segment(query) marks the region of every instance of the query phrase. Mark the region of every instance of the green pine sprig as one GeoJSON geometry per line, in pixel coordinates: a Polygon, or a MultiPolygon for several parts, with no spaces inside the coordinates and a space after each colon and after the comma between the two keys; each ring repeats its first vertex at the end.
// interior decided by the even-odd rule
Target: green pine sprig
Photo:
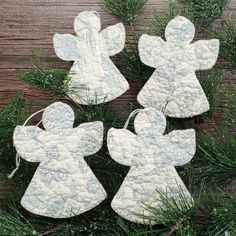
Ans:
{"type": "Polygon", "coordinates": [[[153,226],[143,226],[130,224],[122,220],[118,221],[120,228],[113,228],[117,235],[147,235],[170,236],[174,235],[181,236],[216,236],[216,235],[220,236],[227,232],[231,235],[234,235],[236,231],[236,221],[235,219],[236,213],[235,209],[236,199],[234,195],[218,189],[214,191],[202,185],[196,190],[192,194],[194,198],[194,201],[190,201],[188,197],[184,195],[180,187],[175,193],[179,197],[171,197],[162,191],[158,190],[157,191],[162,202],[162,206],[157,208],[149,206],[150,216],[146,218],[152,221],[160,222],[159,225],[153,226]]]}
{"type": "Polygon", "coordinates": [[[16,96],[10,101],[8,105],[0,108],[0,145],[1,149],[0,156],[0,164],[2,164],[6,161],[9,165],[14,160],[10,157],[15,155],[15,152],[13,147],[12,138],[13,132],[15,128],[15,126],[20,125],[24,122],[26,118],[29,111],[29,107],[21,96],[16,96]]]}
{"type": "Polygon", "coordinates": [[[156,35],[164,39],[165,37],[165,29],[170,20],[174,19],[175,17],[179,15],[186,16],[187,14],[183,7],[181,7],[175,2],[177,1],[170,0],[169,3],[165,9],[163,14],[158,13],[160,12],[154,11],[153,18],[150,23],[149,25],[150,31],[151,34],[156,35]]]}
{"type": "Polygon", "coordinates": [[[134,47],[138,52],[138,37],[134,24],[136,21],[138,17],[143,10],[147,1],[148,0],[125,0],[127,1],[119,0],[101,0],[101,3],[104,8],[109,12],[113,14],[123,21],[123,22],[128,24],[133,38],[134,47]]]}
{"type": "Polygon", "coordinates": [[[236,65],[236,27],[235,23],[230,20],[228,21],[224,21],[220,23],[212,29],[211,29],[208,31],[211,36],[220,40],[220,57],[227,62],[234,68],[236,65]]]}
{"type": "Polygon", "coordinates": [[[229,74],[225,68],[218,67],[206,72],[198,71],[198,77],[204,91],[209,102],[210,106],[210,110],[202,115],[212,117],[216,108],[220,103],[221,101],[220,97],[222,96],[222,91],[221,87],[224,82],[225,82],[228,75],[229,74]]]}
{"type": "Polygon", "coordinates": [[[124,22],[129,24],[134,22],[142,11],[146,4],[147,0],[125,0],[127,1],[119,0],[101,0],[101,3],[105,9],[121,19],[124,22]]]}
{"type": "Polygon", "coordinates": [[[217,19],[221,18],[224,11],[228,4],[229,4],[230,0],[182,0],[177,0],[179,3],[184,4],[183,6],[187,11],[190,18],[194,21],[204,21],[211,22],[217,19]]]}
{"type": "Polygon", "coordinates": [[[154,71],[154,68],[149,67],[142,63],[138,54],[135,50],[130,49],[126,49],[122,51],[119,56],[119,60],[121,64],[121,68],[120,69],[123,75],[129,80],[136,81],[136,82],[145,83],[150,77],[154,71]]]}
{"type": "Polygon", "coordinates": [[[236,235],[236,198],[234,194],[223,191],[220,189],[210,190],[212,189],[205,189],[200,199],[199,203],[198,203],[200,207],[202,212],[201,217],[197,218],[197,221],[201,227],[202,235],[211,236],[232,235],[236,235]]]}
{"type": "Polygon", "coordinates": [[[50,92],[53,96],[57,97],[61,97],[66,96],[66,94],[69,90],[68,83],[70,79],[69,80],[68,71],[66,70],[53,70],[49,68],[40,62],[36,64],[36,69],[32,70],[20,75],[19,78],[22,81],[36,88],[41,89],[47,92],[50,92]]]}
{"type": "Polygon", "coordinates": [[[1,236],[17,236],[21,235],[34,236],[39,236],[39,234],[27,219],[14,207],[8,212],[0,208],[0,232],[1,236]]]}
{"type": "Polygon", "coordinates": [[[235,107],[236,101],[236,92],[235,94],[236,85],[230,81],[229,80],[229,84],[222,89],[221,100],[222,98],[222,106],[224,107],[224,111],[223,116],[220,122],[221,124],[221,126],[223,126],[225,130],[225,132],[235,132],[236,130],[235,123],[236,125],[236,111],[235,107]]]}
{"type": "Polygon", "coordinates": [[[207,134],[198,135],[197,144],[197,152],[192,162],[192,169],[195,175],[195,183],[205,182],[211,185],[217,186],[218,185],[224,186],[225,185],[236,179],[236,152],[235,154],[236,148],[236,137],[234,133],[224,132],[226,133],[219,134],[222,136],[215,138],[207,134]]]}

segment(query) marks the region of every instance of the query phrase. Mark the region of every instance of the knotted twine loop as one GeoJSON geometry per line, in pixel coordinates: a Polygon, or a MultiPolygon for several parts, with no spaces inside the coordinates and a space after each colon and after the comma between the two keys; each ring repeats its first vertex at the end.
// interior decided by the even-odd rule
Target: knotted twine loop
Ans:
{"type": "Polygon", "coordinates": [[[125,123],[124,127],[122,128],[127,129],[129,123],[131,118],[137,114],[141,111],[143,110],[141,109],[137,109],[132,112],[131,113],[128,118],[126,122],[125,123]]]}
{"type": "MultiPolygon", "coordinates": [[[[10,179],[11,179],[19,168],[21,159],[19,154],[17,152],[16,155],[15,159],[16,167],[7,177],[10,179]]],[[[22,126],[25,126],[31,118],[32,118],[36,115],[44,111],[46,109],[42,109],[34,113],[30,116],[27,119],[22,126]]],[[[42,121],[41,119],[37,124],[36,126],[38,127],[42,121]]]]}

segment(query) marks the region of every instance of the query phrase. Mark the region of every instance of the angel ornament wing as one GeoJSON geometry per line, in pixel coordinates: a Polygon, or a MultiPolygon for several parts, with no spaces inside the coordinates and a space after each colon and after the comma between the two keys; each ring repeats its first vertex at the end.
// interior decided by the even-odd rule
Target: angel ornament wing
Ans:
{"type": "Polygon", "coordinates": [[[108,27],[101,31],[101,24],[99,14],[93,11],[83,11],[75,18],[74,25],[74,29],[77,35],[76,37],[70,34],[55,34],[53,40],[54,48],[58,57],[66,61],[73,61],[74,63],[70,71],[68,81],[69,90],[68,95],[77,103],[85,105],[90,105],[104,103],[117,98],[129,89],[129,84],[111,60],[110,57],[118,53],[123,50],[125,43],[125,29],[123,24],[121,23],[108,27]]]}
{"type": "Polygon", "coordinates": [[[94,154],[101,148],[103,139],[103,126],[102,122],[96,122],[84,123],[73,129],[74,115],[73,110],[67,105],[60,102],[56,102],[46,108],[43,113],[42,122],[45,130],[34,126],[17,126],[15,129],[13,139],[15,147],[19,155],[24,159],[31,162],[39,162],[39,165],[29,185],[22,198],[21,203],[24,208],[31,212],[39,215],[57,218],[65,218],[80,214],[89,210],[96,206],[106,198],[106,192],[85,161],[84,157],[94,154]]]}
{"type": "Polygon", "coordinates": [[[195,154],[195,131],[192,129],[172,131],[169,134],[163,135],[166,125],[166,120],[163,113],[153,108],[146,108],[138,113],[134,122],[134,127],[137,135],[126,129],[119,129],[111,128],[108,133],[108,149],[111,156],[114,160],[121,164],[126,165],[131,167],[118,192],[113,199],[111,205],[114,210],[121,216],[126,219],[133,222],[145,224],[153,224],[157,223],[147,218],[152,215],[146,207],[163,207],[160,191],[170,197],[174,197],[177,201],[180,196],[180,191],[192,205],[193,199],[175,169],[175,166],[181,166],[189,162],[195,154]]]}
{"type": "Polygon", "coordinates": [[[164,112],[165,115],[172,117],[182,118],[196,116],[209,110],[209,103],[203,90],[196,76],[195,72],[198,70],[206,70],[212,68],[216,62],[219,52],[219,40],[215,39],[209,40],[200,40],[191,44],[195,34],[195,28],[192,22],[180,15],[169,22],[165,31],[166,42],[159,37],[146,35],[147,34],[142,35],[139,42],[139,53],[141,60],[143,63],[156,69],[149,80],[146,83],[138,95],[137,99],[140,104],[145,107],[153,107],[164,112]]]}

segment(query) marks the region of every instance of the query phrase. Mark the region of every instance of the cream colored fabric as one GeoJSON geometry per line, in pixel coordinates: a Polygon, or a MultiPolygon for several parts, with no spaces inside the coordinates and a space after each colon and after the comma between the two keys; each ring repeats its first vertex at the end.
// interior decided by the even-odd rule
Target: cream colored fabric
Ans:
{"type": "Polygon", "coordinates": [[[30,162],[39,162],[39,165],[21,201],[22,206],[26,209],[36,214],[56,218],[64,218],[78,215],[95,207],[106,198],[106,192],[93,173],[85,161],[83,157],[94,154],[101,148],[103,140],[103,125],[100,121],[81,124],[77,128],[73,128],[74,116],[73,110],[67,105],[60,102],[56,102],[46,108],[43,114],[42,120],[45,131],[35,126],[17,126],[15,129],[13,139],[16,150],[21,157],[30,162]]]}
{"type": "Polygon", "coordinates": [[[117,98],[129,89],[129,84],[111,60],[110,57],[118,53],[123,50],[125,43],[125,29],[122,23],[111,26],[101,31],[101,25],[100,18],[97,12],[89,11],[83,11],[75,18],[74,27],[77,37],[70,34],[55,34],[53,40],[54,48],[57,56],[63,60],[74,62],[69,74],[69,87],[70,91],[68,94],[73,100],[80,104],[87,105],[104,103],[117,98]]]}
{"type": "Polygon", "coordinates": [[[158,111],[153,108],[147,108],[139,112],[135,119],[134,123],[136,134],[133,133],[126,129],[117,129],[113,128],[108,131],[108,136],[107,140],[109,153],[114,160],[123,165],[126,165],[131,167],[120,188],[112,201],[111,206],[119,215],[128,220],[139,223],[148,224],[156,224],[146,218],[151,215],[150,210],[147,210],[147,206],[157,208],[163,206],[160,196],[156,190],[160,191],[166,194],[170,197],[174,197],[178,203],[180,190],[192,204],[193,199],[175,170],[175,166],[180,166],[189,162],[194,155],[196,147],[195,140],[195,131],[192,129],[171,131],[169,134],[163,135],[166,127],[166,119],[162,112],[158,111]]]}
{"type": "Polygon", "coordinates": [[[144,86],[139,93],[137,99],[140,104],[145,107],[153,107],[164,112],[165,115],[172,117],[182,118],[196,116],[209,110],[209,103],[197,78],[195,72],[198,70],[206,70],[211,68],[216,62],[219,51],[219,40],[215,39],[209,40],[200,40],[194,43],[190,44],[194,37],[195,31],[194,25],[186,17],[179,16],[170,21],[166,28],[165,35],[166,41],[157,36],[142,35],[139,41],[139,54],[142,62],[147,65],[156,68],[156,69],[151,77],[144,86]]]}

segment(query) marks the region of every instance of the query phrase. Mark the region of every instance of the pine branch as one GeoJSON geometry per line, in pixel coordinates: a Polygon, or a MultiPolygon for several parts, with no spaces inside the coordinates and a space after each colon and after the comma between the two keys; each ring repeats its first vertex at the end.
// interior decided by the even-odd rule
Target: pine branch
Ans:
{"type": "Polygon", "coordinates": [[[151,213],[150,220],[156,219],[157,221],[162,223],[162,227],[158,227],[159,230],[157,235],[169,236],[174,235],[178,235],[185,236],[189,235],[194,236],[194,235],[209,236],[223,235],[227,231],[230,235],[234,235],[236,231],[236,197],[232,194],[227,193],[219,189],[213,191],[203,186],[199,188],[195,189],[196,193],[192,193],[196,202],[189,203],[189,199],[187,199],[180,188],[176,194],[180,197],[170,197],[165,192],[157,191],[160,196],[163,206],[158,208],[149,208],[151,213]]]}
{"type": "Polygon", "coordinates": [[[203,187],[197,190],[195,197],[195,203],[190,203],[188,199],[183,195],[182,191],[179,192],[179,199],[169,197],[159,191],[161,195],[161,199],[164,205],[160,208],[150,208],[151,215],[151,220],[157,219],[163,224],[156,226],[146,226],[125,222],[120,218],[117,217],[109,210],[101,212],[91,211],[89,216],[87,212],[84,217],[80,216],[72,218],[68,220],[53,220],[40,218],[36,216],[28,221],[16,208],[12,208],[10,212],[0,210],[1,235],[38,235],[51,234],[59,236],[74,235],[115,235],[119,236],[126,235],[132,236],[145,235],[156,235],[165,236],[176,235],[185,236],[189,235],[194,236],[199,235],[204,236],[223,235],[227,231],[230,235],[234,235],[236,231],[236,213],[235,209],[236,203],[236,197],[220,190],[214,192],[203,187]],[[44,231],[39,229],[44,227],[44,231]]]}
{"type": "Polygon", "coordinates": [[[57,97],[67,96],[66,95],[66,94],[69,90],[68,85],[69,79],[68,75],[68,71],[64,70],[52,70],[46,67],[45,65],[41,64],[36,64],[36,69],[25,73],[19,76],[19,79],[24,82],[32,86],[43,90],[49,92],[53,95],[57,97]]]}
{"type": "Polygon", "coordinates": [[[110,12],[122,20],[123,22],[128,24],[132,35],[136,53],[138,53],[138,37],[135,29],[135,25],[134,24],[140,14],[144,8],[147,1],[148,0],[125,0],[127,1],[119,0],[101,0],[101,3],[105,9],[109,12],[110,12]]]}
{"type": "Polygon", "coordinates": [[[9,166],[10,168],[11,166],[9,162],[13,162],[13,157],[15,154],[14,147],[13,149],[12,137],[15,126],[22,124],[26,118],[28,113],[29,107],[25,102],[20,96],[16,96],[10,101],[8,105],[1,108],[0,109],[0,142],[1,150],[0,159],[1,163],[0,164],[3,164],[3,162],[7,162],[9,166]]]}
{"type": "Polygon", "coordinates": [[[178,200],[174,197],[170,197],[165,193],[157,189],[157,194],[159,195],[162,202],[164,206],[156,208],[146,205],[146,209],[150,211],[150,216],[144,218],[147,220],[153,221],[160,224],[156,226],[145,226],[133,224],[128,224],[122,220],[118,220],[120,227],[115,235],[137,235],[135,236],[142,235],[152,235],[165,236],[180,235],[185,236],[189,235],[194,236],[196,231],[191,225],[196,211],[197,205],[193,205],[184,195],[182,190],[179,189],[178,196],[179,196],[178,200]],[[193,234],[186,234],[191,232],[193,234]]]}
{"type": "Polygon", "coordinates": [[[129,49],[127,49],[122,51],[119,56],[119,60],[121,63],[121,69],[120,69],[122,73],[128,80],[132,80],[138,82],[145,83],[150,77],[154,71],[154,68],[149,67],[142,63],[138,54],[136,51],[129,49]]]}
{"type": "Polygon", "coordinates": [[[87,122],[98,121],[102,121],[105,128],[105,133],[109,128],[114,127],[120,127],[122,126],[124,122],[121,118],[122,113],[125,113],[126,111],[124,108],[116,107],[116,110],[114,110],[106,104],[91,105],[85,106],[84,105],[83,110],[79,109],[78,109],[77,105],[72,104],[75,114],[75,126],[82,123],[87,122]]]}
{"type": "Polygon", "coordinates": [[[178,227],[176,226],[182,224],[183,224],[184,221],[188,220],[191,214],[192,214],[197,210],[195,205],[193,203],[189,198],[185,196],[183,191],[179,186],[178,191],[172,192],[173,197],[168,196],[166,192],[164,192],[157,188],[157,193],[160,197],[160,200],[162,203],[164,205],[157,208],[153,207],[148,207],[146,208],[150,210],[151,215],[149,219],[155,222],[163,224],[167,226],[170,226],[170,229],[178,227]]]}
{"type": "Polygon", "coordinates": [[[190,0],[192,1],[186,0],[177,0],[179,3],[184,4],[189,16],[191,16],[191,19],[195,21],[209,21],[211,22],[217,19],[220,19],[226,7],[230,1],[231,0],[190,0]]]}
{"type": "Polygon", "coordinates": [[[5,211],[0,208],[0,228],[1,236],[10,236],[8,235],[15,236],[24,235],[31,236],[35,236],[39,235],[32,225],[19,213],[17,209],[13,209],[11,210],[11,214],[5,211]]]}
{"type": "Polygon", "coordinates": [[[233,67],[236,65],[236,27],[234,22],[229,21],[227,22],[223,21],[219,26],[219,24],[209,31],[210,35],[215,38],[218,38],[220,41],[220,57],[225,60],[233,67]]]}
{"type": "Polygon", "coordinates": [[[206,215],[199,223],[201,224],[203,229],[205,229],[205,234],[208,236],[217,236],[226,235],[226,231],[230,235],[235,235],[236,231],[236,199],[235,195],[228,193],[218,189],[218,191],[211,191],[205,192],[201,198],[201,202],[200,204],[206,215]]]}
{"type": "Polygon", "coordinates": [[[7,142],[12,136],[12,131],[14,130],[15,126],[23,122],[27,114],[27,107],[22,97],[18,96],[16,96],[10,101],[8,105],[0,108],[0,142],[7,142]]]}
{"type": "Polygon", "coordinates": [[[157,35],[162,38],[164,39],[165,37],[165,29],[170,20],[171,20],[177,16],[180,15],[186,16],[186,14],[185,10],[176,3],[176,1],[170,0],[168,5],[165,9],[164,13],[162,14],[161,14],[156,11],[154,11],[154,19],[151,21],[150,26],[150,30],[153,35],[157,35]]]}
{"type": "Polygon", "coordinates": [[[220,87],[227,77],[228,73],[224,68],[217,68],[217,67],[207,72],[199,72],[199,76],[198,77],[201,84],[209,102],[210,106],[210,110],[206,113],[203,115],[206,116],[206,115],[211,117],[215,110],[215,109],[219,102],[219,97],[221,96],[221,92],[220,87]]]}
{"type": "Polygon", "coordinates": [[[49,230],[48,230],[45,232],[40,234],[40,236],[46,236],[54,234],[55,235],[54,233],[56,233],[62,230],[62,228],[60,227],[55,227],[57,228],[53,228],[49,230]]]}
{"type": "Polygon", "coordinates": [[[117,236],[128,236],[126,235],[133,236],[147,236],[160,235],[158,229],[153,227],[154,226],[136,224],[134,223],[129,223],[121,218],[118,218],[117,216],[117,226],[113,229],[112,234],[112,235],[117,236]]]}
{"type": "Polygon", "coordinates": [[[224,186],[232,181],[236,179],[236,138],[235,134],[231,134],[227,132],[222,135],[223,139],[223,143],[220,138],[214,138],[206,134],[198,135],[197,146],[197,152],[193,160],[192,165],[193,170],[195,174],[194,182],[198,183],[204,181],[211,185],[215,186],[220,184],[220,185],[224,186]]]}
{"type": "Polygon", "coordinates": [[[236,86],[234,83],[230,83],[230,81],[229,80],[229,84],[225,86],[223,90],[222,89],[222,93],[221,97],[223,101],[224,99],[224,110],[223,119],[221,120],[221,124],[224,128],[226,131],[224,132],[236,132],[236,126],[235,128],[236,120],[236,111],[235,107],[236,101],[236,94],[235,92],[236,86]]]}
{"type": "Polygon", "coordinates": [[[101,3],[105,9],[121,19],[124,22],[129,24],[134,22],[142,11],[147,1],[148,0],[125,0],[127,1],[119,0],[101,0],[101,3]]]}
{"type": "Polygon", "coordinates": [[[22,125],[30,113],[30,105],[20,96],[16,96],[11,100],[7,106],[0,108],[0,166],[2,173],[5,177],[5,180],[2,175],[1,179],[5,185],[10,185],[8,189],[14,190],[13,187],[17,189],[17,193],[15,193],[15,198],[19,194],[21,194],[21,189],[19,189],[20,185],[22,189],[26,185],[29,180],[29,172],[35,168],[35,163],[30,163],[26,165],[24,161],[22,161],[20,169],[18,175],[15,176],[14,181],[7,179],[7,175],[15,168],[15,159],[16,153],[15,149],[13,145],[13,134],[14,130],[17,125],[22,125]]]}

